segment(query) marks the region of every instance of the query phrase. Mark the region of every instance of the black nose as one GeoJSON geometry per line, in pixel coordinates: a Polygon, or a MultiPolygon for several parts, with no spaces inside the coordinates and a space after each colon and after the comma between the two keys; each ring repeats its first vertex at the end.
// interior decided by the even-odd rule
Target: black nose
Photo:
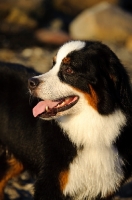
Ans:
{"type": "Polygon", "coordinates": [[[34,89],[38,86],[40,82],[39,79],[35,78],[30,78],[28,81],[28,85],[29,89],[33,90],[34,89]]]}

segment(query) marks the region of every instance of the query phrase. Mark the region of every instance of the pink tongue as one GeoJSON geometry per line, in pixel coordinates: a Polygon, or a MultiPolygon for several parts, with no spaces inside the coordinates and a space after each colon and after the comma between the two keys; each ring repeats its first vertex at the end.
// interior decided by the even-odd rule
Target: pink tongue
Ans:
{"type": "Polygon", "coordinates": [[[40,114],[44,112],[46,108],[46,106],[47,106],[52,109],[52,108],[56,106],[59,102],[54,102],[50,100],[46,100],[44,101],[40,101],[33,109],[33,116],[36,117],[40,114]]]}

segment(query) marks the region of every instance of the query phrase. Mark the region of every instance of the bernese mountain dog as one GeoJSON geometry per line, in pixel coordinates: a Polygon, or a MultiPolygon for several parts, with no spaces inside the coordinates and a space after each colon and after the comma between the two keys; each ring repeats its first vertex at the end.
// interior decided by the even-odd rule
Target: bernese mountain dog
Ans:
{"type": "Polygon", "coordinates": [[[64,44],[53,59],[53,67],[49,72],[39,75],[37,74],[28,80],[29,92],[27,89],[27,84],[26,80],[31,73],[26,68],[20,70],[12,65],[11,67],[1,65],[0,70],[0,143],[2,148],[0,160],[0,197],[3,198],[3,190],[8,180],[15,175],[19,174],[22,170],[27,169],[36,174],[36,181],[34,185],[34,200],[85,200],[110,199],[119,189],[122,184],[131,176],[132,168],[132,94],[131,87],[128,75],[125,69],[115,54],[105,45],[99,42],[93,41],[71,41],[64,44]]]}

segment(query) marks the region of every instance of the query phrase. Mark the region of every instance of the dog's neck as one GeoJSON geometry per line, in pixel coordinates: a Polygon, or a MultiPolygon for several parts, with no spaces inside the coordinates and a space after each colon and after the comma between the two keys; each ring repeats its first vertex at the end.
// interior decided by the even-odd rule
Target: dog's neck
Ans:
{"type": "Polygon", "coordinates": [[[69,181],[64,191],[63,190],[64,195],[70,194],[71,196],[75,196],[74,192],[75,190],[79,200],[87,197],[92,198],[97,197],[100,193],[102,197],[106,197],[109,193],[115,192],[123,178],[123,174],[122,167],[123,163],[122,159],[118,154],[116,147],[114,147],[113,143],[119,135],[122,127],[125,125],[126,118],[120,110],[117,110],[113,113],[109,115],[105,116],[100,115],[97,111],[92,108],[84,109],[79,115],[70,116],[66,116],[59,119],[58,122],[62,128],[65,134],[67,134],[72,143],[76,145],[78,149],[78,153],[77,155],[69,166],[70,173],[69,174],[69,181]],[[80,145],[83,146],[83,150],[79,150],[80,145]]]}
{"type": "Polygon", "coordinates": [[[123,113],[119,110],[114,111],[112,114],[106,115],[101,115],[95,110],[92,107],[88,106],[90,107],[84,109],[81,113],[74,115],[69,115],[61,117],[57,120],[59,124],[62,128],[64,132],[65,133],[66,133],[71,141],[78,146],[82,145],[87,146],[96,147],[101,145],[109,146],[113,143],[120,133],[121,128],[125,125],[126,119],[123,113]]]}

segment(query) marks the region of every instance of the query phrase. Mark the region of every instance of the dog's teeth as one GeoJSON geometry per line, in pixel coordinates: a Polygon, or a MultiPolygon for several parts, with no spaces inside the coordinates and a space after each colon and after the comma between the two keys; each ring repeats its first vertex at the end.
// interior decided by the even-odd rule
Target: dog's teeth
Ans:
{"type": "Polygon", "coordinates": [[[47,105],[45,109],[47,112],[49,111],[49,107],[47,105]]]}
{"type": "Polygon", "coordinates": [[[57,105],[57,108],[61,107],[65,105],[65,104],[64,100],[63,102],[57,105]]]}
{"type": "Polygon", "coordinates": [[[65,105],[65,102],[64,102],[60,105],[63,106],[65,105]]]}

